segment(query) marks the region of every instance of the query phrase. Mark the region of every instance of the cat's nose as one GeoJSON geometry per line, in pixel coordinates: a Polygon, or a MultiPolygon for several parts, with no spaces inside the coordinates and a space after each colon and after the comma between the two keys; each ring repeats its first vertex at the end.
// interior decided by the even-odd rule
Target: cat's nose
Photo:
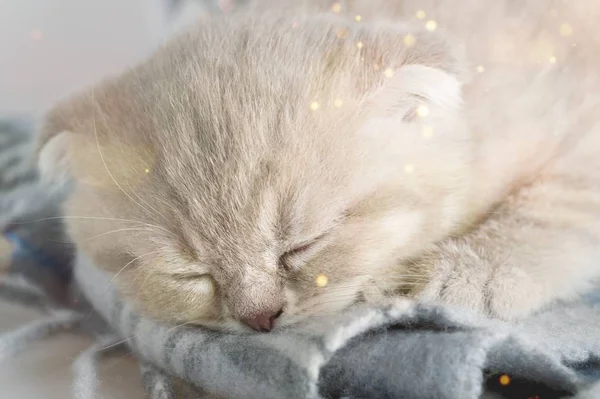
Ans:
{"type": "Polygon", "coordinates": [[[243,322],[253,329],[260,332],[268,332],[272,330],[274,326],[276,320],[283,312],[282,308],[278,311],[274,312],[265,312],[249,318],[243,320],[243,322]]]}

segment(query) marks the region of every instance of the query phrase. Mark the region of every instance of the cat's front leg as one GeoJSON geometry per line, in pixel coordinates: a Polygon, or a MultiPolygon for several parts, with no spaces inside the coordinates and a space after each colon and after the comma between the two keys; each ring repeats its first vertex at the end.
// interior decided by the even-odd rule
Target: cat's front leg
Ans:
{"type": "MultiPolygon", "coordinates": [[[[570,224],[565,222],[564,216],[558,217],[558,213],[533,211],[534,203],[529,203],[530,197],[525,195],[504,208],[473,231],[461,237],[447,239],[411,265],[410,276],[422,276],[411,282],[412,296],[425,300],[469,308],[487,315],[507,320],[519,319],[557,300],[573,299],[592,289],[600,276],[600,243],[597,219],[586,219],[584,215],[568,214],[570,224]],[[582,223],[571,223],[576,219],[582,223]]],[[[555,212],[566,211],[555,208],[555,212]]]]}
{"type": "Polygon", "coordinates": [[[470,309],[489,316],[509,320],[522,318],[550,302],[554,296],[546,290],[542,281],[536,278],[524,268],[513,263],[510,254],[504,258],[497,253],[491,258],[484,248],[472,246],[468,239],[452,239],[438,245],[437,249],[431,252],[413,265],[414,274],[422,275],[426,277],[413,286],[412,295],[423,301],[440,303],[470,309]]]}
{"type": "Polygon", "coordinates": [[[421,258],[410,265],[409,277],[416,276],[414,280],[407,281],[411,296],[423,301],[446,304],[471,309],[481,313],[486,313],[486,305],[485,288],[491,274],[491,265],[483,261],[480,255],[473,250],[464,240],[451,239],[437,245],[435,249],[431,250],[421,258]]]}

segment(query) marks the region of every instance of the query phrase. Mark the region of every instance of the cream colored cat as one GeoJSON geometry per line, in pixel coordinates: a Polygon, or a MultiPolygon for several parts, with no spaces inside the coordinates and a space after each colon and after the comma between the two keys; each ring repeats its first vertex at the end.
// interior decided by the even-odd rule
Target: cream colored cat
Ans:
{"type": "Polygon", "coordinates": [[[192,323],[233,330],[251,328],[264,331],[316,314],[336,312],[358,301],[380,301],[390,296],[407,295],[469,307],[502,319],[519,318],[558,299],[572,298],[589,290],[600,273],[600,112],[599,39],[593,29],[600,7],[589,0],[587,8],[560,1],[364,1],[338,3],[311,1],[324,11],[303,11],[277,1],[204,21],[173,40],[143,64],[57,106],[49,115],[41,136],[40,167],[47,178],[73,178],[77,186],[66,207],[67,222],[80,251],[114,275],[121,288],[147,315],[177,323],[192,323]]]}

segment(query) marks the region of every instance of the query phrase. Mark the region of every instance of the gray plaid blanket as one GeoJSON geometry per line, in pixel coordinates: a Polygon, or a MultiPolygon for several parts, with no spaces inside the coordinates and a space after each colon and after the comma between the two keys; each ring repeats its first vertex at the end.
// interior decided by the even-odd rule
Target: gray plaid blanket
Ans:
{"type": "Polygon", "coordinates": [[[479,398],[485,393],[497,392],[507,398],[560,397],[575,394],[600,375],[600,307],[583,303],[560,306],[516,325],[482,319],[461,311],[423,305],[404,300],[397,300],[384,307],[358,307],[332,318],[312,320],[305,324],[270,334],[231,335],[194,328],[175,328],[139,318],[127,304],[123,304],[114,288],[107,289],[108,279],[81,256],[77,263],[76,273],[80,286],[91,301],[135,353],[170,374],[228,398],[386,398],[479,398]]]}
{"type": "Polygon", "coordinates": [[[400,299],[380,307],[356,307],[334,317],[312,319],[303,324],[268,334],[233,335],[196,328],[163,325],[138,316],[127,302],[122,301],[107,275],[97,269],[81,253],[73,263],[74,279],[69,280],[71,247],[57,243],[56,237],[62,235],[56,206],[63,196],[38,185],[27,160],[29,136],[27,126],[5,121],[0,126],[0,224],[7,239],[15,244],[10,273],[0,280],[0,298],[41,309],[48,316],[36,322],[0,336],[0,361],[4,361],[26,349],[31,341],[65,331],[74,331],[95,336],[98,341],[74,362],[74,398],[93,398],[97,381],[95,366],[102,355],[116,348],[125,348],[135,354],[141,365],[143,383],[151,398],[200,397],[212,396],[228,398],[481,398],[517,398],[600,397],[600,337],[600,297],[591,297],[584,301],[556,306],[517,324],[504,323],[479,317],[461,310],[431,306],[400,299]]]}

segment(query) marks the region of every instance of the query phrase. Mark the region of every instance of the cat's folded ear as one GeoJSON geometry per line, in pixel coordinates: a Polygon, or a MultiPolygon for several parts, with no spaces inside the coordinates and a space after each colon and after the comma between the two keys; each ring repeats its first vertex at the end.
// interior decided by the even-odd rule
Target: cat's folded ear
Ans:
{"type": "Polygon", "coordinates": [[[37,133],[35,147],[35,155],[38,169],[42,182],[61,186],[74,179],[76,166],[73,161],[76,156],[79,160],[85,158],[89,161],[90,156],[83,154],[82,142],[88,142],[93,138],[95,130],[94,112],[93,108],[95,103],[92,92],[84,91],[57,103],[46,114],[42,120],[37,133]]]}
{"type": "Polygon", "coordinates": [[[71,144],[75,135],[75,125],[74,120],[77,116],[77,109],[73,100],[57,105],[48,112],[43,120],[37,135],[36,140],[35,154],[38,168],[41,180],[45,183],[57,184],[62,186],[71,180],[71,144]]]}
{"type": "Polygon", "coordinates": [[[115,179],[123,184],[133,184],[141,178],[152,165],[155,158],[149,140],[140,140],[130,122],[139,110],[134,109],[126,97],[109,85],[92,91],[85,92],[58,104],[48,112],[38,132],[35,155],[40,176],[42,182],[61,187],[70,182],[98,187],[112,187],[115,179]]]}
{"type": "Polygon", "coordinates": [[[75,179],[76,175],[80,175],[82,171],[76,170],[86,163],[93,162],[93,155],[89,149],[94,147],[97,139],[95,135],[94,100],[91,92],[83,92],[58,103],[48,111],[42,121],[37,133],[35,151],[37,166],[42,182],[61,186],[75,179]]]}
{"type": "Polygon", "coordinates": [[[378,88],[367,96],[364,104],[371,117],[387,117],[400,118],[406,122],[410,122],[419,116],[425,116],[432,112],[445,113],[460,109],[462,102],[462,84],[457,76],[443,69],[419,64],[403,65],[395,71],[388,71],[389,78],[378,88]]]}

